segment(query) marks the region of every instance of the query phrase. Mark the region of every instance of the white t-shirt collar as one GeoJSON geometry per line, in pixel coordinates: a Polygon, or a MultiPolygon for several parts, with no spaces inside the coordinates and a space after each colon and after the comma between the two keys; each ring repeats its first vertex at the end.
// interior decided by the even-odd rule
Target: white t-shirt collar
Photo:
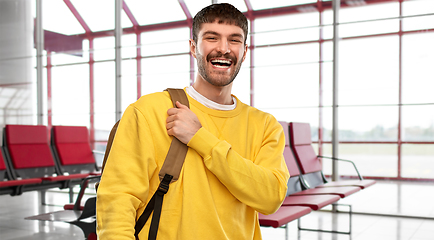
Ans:
{"type": "Polygon", "coordinates": [[[200,103],[209,108],[217,110],[224,110],[222,111],[234,110],[236,107],[237,102],[235,97],[232,96],[234,104],[230,105],[228,105],[220,104],[210,100],[196,91],[192,86],[189,86],[185,88],[188,95],[200,103]]]}

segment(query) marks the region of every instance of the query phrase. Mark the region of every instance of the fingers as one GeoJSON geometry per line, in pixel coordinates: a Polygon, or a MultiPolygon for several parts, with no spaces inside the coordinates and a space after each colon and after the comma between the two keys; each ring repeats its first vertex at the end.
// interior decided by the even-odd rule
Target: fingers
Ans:
{"type": "Polygon", "coordinates": [[[166,127],[168,135],[173,136],[179,139],[183,143],[187,144],[194,135],[200,128],[201,126],[200,122],[195,114],[186,106],[177,101],[175,104],[177,108],[172,108],[167,111],[168,116],[166,119],[166,127]]]}
{"type": "Polygon", "coordinates": [[[169,116],[177,114],[179,111],[180,110],[189,110],[189,108],[178,101],[177,100],[175,104],[177,108],[172,108],[168,109],[167,113],[168,113],[169,116]]]}
{"type": "Polygon", "coordinates": [[[178,109],[174,108],[171,108],[167,110],[167,113],[169,116],[174,115],[178,112],[178,109]]]}
{"type": "Polygon", "coordinates": [[[181,109],[190,109],[185,105],[184,105],[178,101],[176,101],[176,106],[181,109]]]}
{"type": "Polygon", "coordinates": [[[168,134],[174,136],[175,134],[175,130],[174,128],[176,124],[176,121],[180,121],[181,117],[180,113],[181,115],[180,109],[174,108],[170,108],[167,112],[168,116],[166,119],[166,127],[168,134]]]}
{"type": "Polygon", "coordinates": [[[175,106],[176,104],[177,108],[172,108],[168,109],[167,114],[168,114],[168,118],[167,118],[166,122],[170,122],[178,119],[180,119],[175,116],[180,113],[185,110],[189,111],[190,110],[189,108],[178,101],[176,101],[175,106]]]}
{"type": "Polygon", "coordinates": [[[175,122],[173,121],[180,120],[181,116],[179,115],[181,114],[180,110],[175,108],[172,108],[167,111],[168,117],[166,119],[166,123],[175,122]]]}

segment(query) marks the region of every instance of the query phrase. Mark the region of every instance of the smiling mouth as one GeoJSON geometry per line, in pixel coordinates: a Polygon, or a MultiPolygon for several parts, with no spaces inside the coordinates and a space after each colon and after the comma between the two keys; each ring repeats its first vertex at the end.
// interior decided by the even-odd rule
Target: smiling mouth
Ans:
{"type": "Polygon", "coordinates": [[[213,66],[219,68],[224,69],[228,69],[232,65],[232,61],[231,60],[223,59],[214,59],[210,61],[213,66]]]}

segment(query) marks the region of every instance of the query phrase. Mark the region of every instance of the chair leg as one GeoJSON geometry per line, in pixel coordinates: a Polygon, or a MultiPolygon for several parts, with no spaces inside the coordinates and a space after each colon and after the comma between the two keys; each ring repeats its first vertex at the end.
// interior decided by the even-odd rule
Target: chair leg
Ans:
{"type": "Polygon", "coordinates": [[[289,231],[288,224],[286,224],[285,227],[285,240],[289,240],[289,235],[288,237],[289,231]]]}
{"type": "Polygon", "coordinates": [[[46,190],[40,190],[39,192],[41,201],[41,205],[46,205],[46,190]]]}
{"type": "Polygon", "coordinates": [[[73,186],[70,186],[69,189],[69,201],[70,203],[74,202],[74,195],[73,186]]]}

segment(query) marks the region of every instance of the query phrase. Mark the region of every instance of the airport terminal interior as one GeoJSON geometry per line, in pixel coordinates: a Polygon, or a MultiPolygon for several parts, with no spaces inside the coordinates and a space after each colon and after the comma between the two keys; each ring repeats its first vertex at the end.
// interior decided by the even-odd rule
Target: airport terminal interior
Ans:
{"type": "MultiPolygon", "coordinates": [[[[79,196],[82,204],[96,196],[94,181],[81,190],[80,185],[87,176],[97,176],[102,164],[110,131],[128,106],[144,95],[170,88],[183,88],[194,83],[198,70],[196,60],[190,53],[189,41],[192,37],[192,20],[198,11],[212,3],[231,3],[248,18],[247,55],[233,84],[232,92],[241,102],[273,115],[288,132],[287,147],[294,164],[284,155],[293,180],[296,176],[305,192],[309,190],[341,189],[321,196],[338,196],[336,201],[321,205],[301,201],[296,204],[283,203],[281,208],[274,214],[258,217],[263,239],[342,240],[434,240],[434,232],[434,76],[434,0],[134,0],[0,0],[0,125],[2,153],[0,160],[0,240],[67,240],[96,239],[95,235],[88,235],[84,228],[72,223],[84,212],[73,206],[79,196]],[[83,149],[89,150],[83,169],[76,173],[77,166],[65,166],[60,145],[69,143],[81,145],[68,149],[69,158],[83,149]],[[303,154],[298,154],[298,138],[311,149],[320,171],[312,173],[303,161],[303,154]],[[52,166],[43,166],[44,171],[54,171],[55,175],[45,175],[37,182],[34,162],[45,154],[52,158],[52,166]],[[318,186],[308,182],[318,176],[329,184],[348,183],[337,187],[318,186]],[[44,154],[23,147],[31,144],[48,149],[44,154]],[[351,160],[356,168],[349,162],[332,160],[327,157],[351,160]],[[342,193],[344,188],[354,189],[353,193],[342,193]],[[38,133],[43,133],[36,141],[31,138],[38,133]],[[305,211],[294,217],[296,209],[305,211]],[[24,157],[22,163],[15,159],[24,157]]],[[[82,220],[84,226],[92,226],[95,216],[82,220]]],[[[287,200],[295,195],[288,193],[287,200]]]]}

